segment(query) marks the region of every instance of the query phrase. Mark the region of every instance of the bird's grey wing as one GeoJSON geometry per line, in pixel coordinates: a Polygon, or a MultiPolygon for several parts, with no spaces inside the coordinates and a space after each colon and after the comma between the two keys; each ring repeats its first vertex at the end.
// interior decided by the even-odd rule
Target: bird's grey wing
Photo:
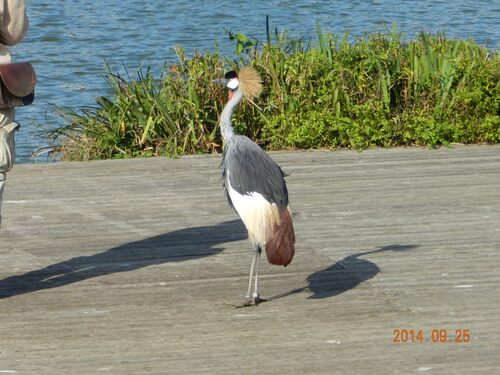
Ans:
{"type": "Polygon", "coordinates": [[[256,144],[248,138],[243,136],[235,136],[228,143],[224,153],[223,164],[223,176],[224,183],[229,182],[234,190],[243,195],[255,192],[261,194],[268,202],[276,203],[278,207],[283,208],[288,205],[288,194],[282,170],[271,157],[267,154],[256,144]]]}

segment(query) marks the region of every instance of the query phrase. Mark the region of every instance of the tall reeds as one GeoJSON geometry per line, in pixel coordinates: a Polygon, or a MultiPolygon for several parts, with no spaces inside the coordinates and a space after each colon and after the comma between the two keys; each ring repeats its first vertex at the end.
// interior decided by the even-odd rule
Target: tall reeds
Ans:
{"type": "Polygon", "coordinates": [[[106,77],[113,90],[112,98],[97,98],[97,109],[65,114],[68,125],[53,132],[67,158],[78,159],[167,155],[220,151],[222,144],[218,130],[218,117],[224,104],[225,92],[211,81],[222,76],[225,70],[248,64],[259,70],[263,78],[264,92],[256,102],[240,106],[233,117],[236,130],[251,137],[268,149],[301,148],[370,147],[374,146],[423,145],[431,146],[454,143],[500,142],[499,101],[500,55],[498,51],[491,52],[470,40],[452,40],[442,35],[421,33],[412,40],[404,41],[394,26],[389,32],[372,34],[350,42],[347,34],[340,36],[323,33],[318,23],[316,41],[288,37],[286,32],[271,31],[268,19],[266,41],[253,40],[242,34],[227,33],[236,44],[237,59],[231,60],[216,53],[196,53],[188,58],[180,47],[176,49],[177,61],[164,66],[160,77],[154,78],[148,69],[139,71],[136,79],[124,78],[108,70],[106,77]]]}

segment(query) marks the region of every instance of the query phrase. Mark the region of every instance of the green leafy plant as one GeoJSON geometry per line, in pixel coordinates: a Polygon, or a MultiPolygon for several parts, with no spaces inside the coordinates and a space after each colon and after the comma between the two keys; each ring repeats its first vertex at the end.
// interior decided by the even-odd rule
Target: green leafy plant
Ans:
{"type": "Polygon", "coordinates": [[[447,39],[444,35],[420,33],[412,40],[404,41],[394,25],[387,33],[370,34],[350,42],[347,33],[341,36],[323,33],[318,23],[316,42],[290,37],[287,32],[272,31],[267,18],[265,42],[257,41],[239,33],[227,32],[229,39],[235,42],[236,59],[232,60],[217,53],[195,53],[188,58],[180,47],[176,49],[177,62],[164,65],[160,78],[153,77],[149,69],[139,69],[136,79],[125,78],[107,69],[105,76],[113,92],[113,96],[97,98],[95,108],[63,112],[67,125],[51,133],[67,159],[85,159],[221,152],[222,142],[218,127],[219,115],[225,102],[225,90],[211,81],[222,76],[226,70],[251,63],[261,74],[264,86],[262,96],[253,103],[242,103],[234,114],[233,123],[238,132],[247,135],[268,149],[325,148],[362,148],[380,146],[415,145],[435,146],[456,143],[500,143],[499,96],[500,55],[499,51],[489,51],[470,40],[447,39]]]}

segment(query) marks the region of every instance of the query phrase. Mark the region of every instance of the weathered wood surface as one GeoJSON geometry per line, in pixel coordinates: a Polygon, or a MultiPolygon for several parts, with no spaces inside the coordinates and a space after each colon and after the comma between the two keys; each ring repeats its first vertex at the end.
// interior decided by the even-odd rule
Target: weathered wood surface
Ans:
{"type": "Polygon", "coordinates": [[[245,231],[227,205],[221,187],[218,168],[220,157],[184,157],[177,160],[157,159],[17,165],[8,176],[0,237],[0,373],[30,374],[393,374],[420,373],[445,374],[493,374],[499,370],[500,356],[500,146],[475,146],[433,150],[412,148],[356,151],[276,153],[272,155],[285,170],[295,217],[298,254],[290,266],[285,268],[262,264],[261,295],[273,299],[256,307],[234,308],[244,300],[251,257],[245,231]],[[470,330],[470,343],[432,343],[432,330],[447,329],[448,339],[455,339],[455,330],[470,330]],[[423,330],[423,343],[393,343],[394,329],[423,330]]]}

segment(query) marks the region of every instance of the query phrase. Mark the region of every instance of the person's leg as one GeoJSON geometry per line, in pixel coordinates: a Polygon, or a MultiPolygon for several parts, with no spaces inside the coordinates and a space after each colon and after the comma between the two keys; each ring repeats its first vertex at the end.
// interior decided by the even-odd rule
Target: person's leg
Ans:
{"type": "Polygon", "coordinates": [[[1,210],[3,199],[3,194],[5,182],[5,173],[1,173],[0,171],[0,229],[1,227],[2,219],[1,210]]]}
{"type": "Polygon", "coordinates": [[[0,227],[1,225],[1,211],[3,199],[3,195],[6,178],[6,173],[11,169],[15,162],[15,144],[14,133],[20,127],[14,120],[14,109],[10,110],[2,110],[0,113],[0,227]]]}

